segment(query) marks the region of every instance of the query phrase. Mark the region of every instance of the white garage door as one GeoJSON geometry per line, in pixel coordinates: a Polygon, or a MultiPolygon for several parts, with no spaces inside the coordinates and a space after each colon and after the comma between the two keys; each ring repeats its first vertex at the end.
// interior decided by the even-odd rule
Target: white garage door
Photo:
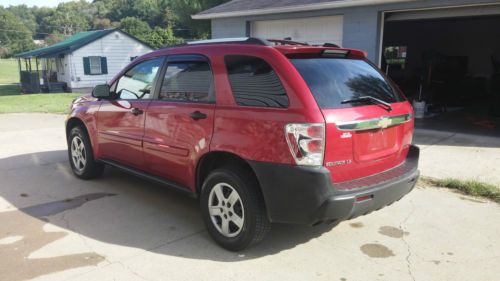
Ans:
{"type": "Polygon", "coordinates": [[[251,22],[251,36],[268,39],[283,39],[289,37],[294,41],[302,42],[306,42],[310,44],[314,44],[333,43],[342,46],[343,16],[325,16],[323,17],[313,17],[293,19],[262,21],[257,21],[251,22]]]}

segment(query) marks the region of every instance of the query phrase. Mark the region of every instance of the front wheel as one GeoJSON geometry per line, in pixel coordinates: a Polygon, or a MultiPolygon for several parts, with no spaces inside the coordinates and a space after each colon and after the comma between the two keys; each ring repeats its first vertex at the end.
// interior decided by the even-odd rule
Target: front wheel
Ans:
{"type": "Polygon", "coordinates": [[[203,184],[200,201],[203,218],[209,233],[216,242],[223,247],[231,251],[238,251],[246,248],[261,241],[270,229],[270,223],[267,217],[264,203],[258,188],[258,184],[253,176],[243,171],[227,168],[223,168],[212,171],[203,184]]]}
{"type": "Polygon", "coordinates": [[[71,167],[74,174],[78,177],[83,179],[87,179],[96,178],[102,175],[104,168],[104,164],[97,162],[94,160],[92,147],[88,136],[85,130],[78,126],[71,129],[68,138],[68,155],[71,167]]]}

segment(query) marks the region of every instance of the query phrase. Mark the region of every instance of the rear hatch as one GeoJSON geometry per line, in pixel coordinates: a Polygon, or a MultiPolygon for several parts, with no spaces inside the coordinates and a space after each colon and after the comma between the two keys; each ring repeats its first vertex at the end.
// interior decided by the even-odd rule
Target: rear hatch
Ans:
{"type": "Polygon", "coordinates": [[[319,56],[315,57],[300,57],[289,57],[292,63],[302,76],[308,86],[324,116],[326,124],[326,138],[324,160],[324,164],[329,170],[334,183],[349,181],[365,177],[391,169],[403,163],[407,155],[412,139],[413,129],[412,108],[399,91],[379,70],[366,60],[358,58],[319,56]]]}

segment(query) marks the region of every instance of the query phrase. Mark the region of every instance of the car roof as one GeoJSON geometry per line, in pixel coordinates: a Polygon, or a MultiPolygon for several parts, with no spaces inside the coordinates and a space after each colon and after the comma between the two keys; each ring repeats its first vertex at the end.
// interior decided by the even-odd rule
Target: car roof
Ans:
{"type": "Polygon", "coordinates": [[[308,54],[321,53],[328,49],[332,52],[338,51],[340,53],[350,54],[352,57],[366,58],[366,52],[354,49],[340,47],[334,44],[329,43],[322,45],[311,45],[304,43],[289,40],[273,39],[265,39],[250,37],[239,37],[237,38],[226,38],[202,40],[189,42],[182,44],[157,50],[142,57],[152,57],[160,55],[167,55],[179,53],[199,52],[203,50],[208,51],[216,49],[219,50],[229,50],[239,48],[272,48],[277,50],[284,55],[301,54],[308,54]]]}

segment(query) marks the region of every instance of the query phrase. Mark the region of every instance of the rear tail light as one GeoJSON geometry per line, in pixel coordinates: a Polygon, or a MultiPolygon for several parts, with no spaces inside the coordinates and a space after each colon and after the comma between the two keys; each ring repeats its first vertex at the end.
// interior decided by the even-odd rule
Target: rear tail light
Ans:
{"type": "Polygon", "coordinates": [[[285,134],[288,145],[297,165],[312,166],[319,166],[323,164],[324,151],[325,147],[325,127],[324,123],[295,123],[285,125],[285,134]]]}

